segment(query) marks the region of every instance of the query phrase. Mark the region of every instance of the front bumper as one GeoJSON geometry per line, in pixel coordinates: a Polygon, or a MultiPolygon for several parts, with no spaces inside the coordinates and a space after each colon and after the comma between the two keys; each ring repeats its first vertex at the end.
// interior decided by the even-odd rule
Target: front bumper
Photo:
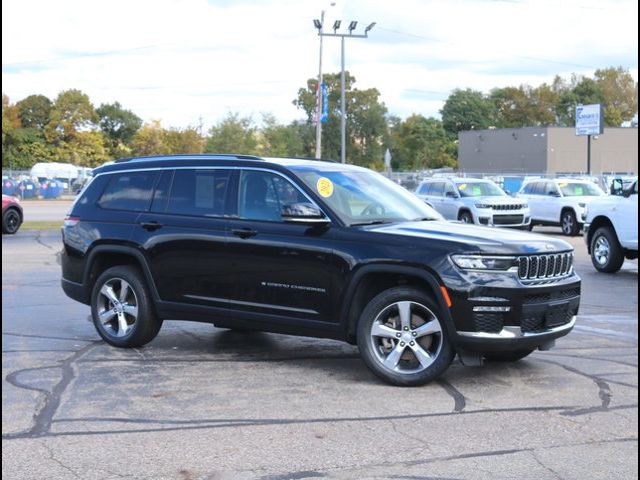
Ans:
{"type": "Polygon", "coordinates": [[[481,225],[500,227],[527,227],[531,222],[530,210],[518,210],[497,212],[489,209],[479,209],[476,211],[477,223],[481,225]]]}
{"type": "Polygon", "coordinates": [[[474,272],[463,275],[468,282],[464,284],[466,288],[461,289],[462,282],[455,286],[450,281],[447,286],[452,302],[450,311],[456,331],[452,337],[456,347],[467,351],[486,352],[508,351],[537,348],[569,333],[573,328],[580,304],[581,282],[578,276],[574,274],[550,283],[533,285],[526,285],[512,277],[474,272]]]}

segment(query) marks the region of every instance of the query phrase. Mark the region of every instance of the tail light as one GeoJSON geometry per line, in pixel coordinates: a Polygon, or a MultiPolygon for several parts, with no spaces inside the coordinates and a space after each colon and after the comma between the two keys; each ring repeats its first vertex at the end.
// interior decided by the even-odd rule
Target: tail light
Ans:
{"type": "Polygon", "coordinates": [[[75,216],[67,215],[64,220],[64,226],[67,227],[71,227],[75,226],[79,223],[80,219],[80,217],[75,216]]]}

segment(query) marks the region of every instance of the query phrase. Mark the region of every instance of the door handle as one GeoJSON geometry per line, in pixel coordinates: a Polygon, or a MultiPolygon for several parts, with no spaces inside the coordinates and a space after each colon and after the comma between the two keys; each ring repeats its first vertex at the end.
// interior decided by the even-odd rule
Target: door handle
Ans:
{"type": "Polygon", "coordinates": [[[248,228],[244,228],[242,229],[233,229],[231,230],[232,234],[241,238],[244,239],[252,237],[258,234],[259,233],[255,230],[248,228]]]}
{"type": "Polygon", "coordinates": [[[156,221],[151,221],[149,222],[143,222],[140,224],[144,229],[148,231],[153,231],[163,227],[163,225],[156,221]]]}

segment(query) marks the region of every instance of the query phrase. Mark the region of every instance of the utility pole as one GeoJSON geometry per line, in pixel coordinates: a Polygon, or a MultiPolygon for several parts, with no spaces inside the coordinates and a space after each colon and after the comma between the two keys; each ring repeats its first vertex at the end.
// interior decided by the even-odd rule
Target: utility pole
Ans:
{"type": "Polygon", "coordinates": [[[321,119],[322,111],[322,91],[321,87],[323,78],[322,77],[322,62],[323,40],[323,28],[325,11],[324,13],[324,9],[321,13],[321,19],[318,24],[316,19],[314,23],[319,32],[320,43],[319,52],[319,66],[318,83],[316,95],[316,149],[316,158],[321,158],[322,125],[321,119]]]}
{"type": "Polygon", "coordinates": [[[363,34],[353,34],[358,22],[356,21],[351,21],[348,27],[348,33],[344,33],[338,34],[337,31],[340,27],[342,21],[336,20],[333,26],[334,33],[325,33],[322,29],[322,25],[318,20],[314,20],[314,24],[319,31],[318,35],[322,38],[323,36],[332,37],[341,37],[341,162],[346,164],[346,114],[345,71],[345,38],[368,38],[368,32],[375,26],[375,22],[368,25],[363,34]]]}

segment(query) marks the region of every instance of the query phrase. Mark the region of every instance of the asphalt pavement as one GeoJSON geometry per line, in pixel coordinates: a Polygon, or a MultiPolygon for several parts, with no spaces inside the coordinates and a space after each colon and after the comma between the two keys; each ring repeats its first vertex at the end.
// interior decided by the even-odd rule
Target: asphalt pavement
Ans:
{"type": "MultiPolygon", "coordinates": [[[[440,380],[417,389],[386,386],[367,370],[355,347],[335,341],[218,329],[206,324],[166,321],[158,337],[143,349],[118,349],[102,343],[89,319],[89,308],[66,298],[60,288],[60,234],[56,231],[22,231],[14,236],[2,236],[2,479],[252,479],[275,480],[317,478],[344,479],[638,479],[638,263],[628,261],[617,275],[599,274],[593,269],[580,236],[569,240],[576,246],[576,269],[583,279],[582,303],[577,327],[550,352],[536,352],[521,362],[470,368],[455,362],[440,380]]],[[[535,229],[551,236],[559,229],[535,229]]]]}

